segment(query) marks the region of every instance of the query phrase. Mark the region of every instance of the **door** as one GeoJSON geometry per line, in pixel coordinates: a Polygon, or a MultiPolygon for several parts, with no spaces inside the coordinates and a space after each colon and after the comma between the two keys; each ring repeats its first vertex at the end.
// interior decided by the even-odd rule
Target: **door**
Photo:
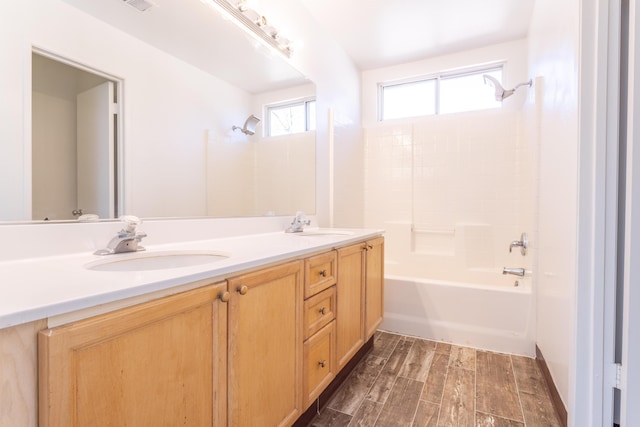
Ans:
{"type": "Polygon", "coordinates": [[[338,370],[342,369],[357,352],[365,342],[364,311],[364,266],[364,252],[362,243],[347,247],[338,249],[338,272],[336,285],[337,299],[337,310],[336,315],[337,327],[336,336],[337,342],[336,346],[338,366],[338,370]]]}
{"type": "Polygon", "coordinates": [[[365,292],[365,317],[366,333],[365,340],[371,338],[382,321],[384,310],[384,275],[383,271],[384,255],[384,240],[383,237],[367,242],[365,247],[366,259],[365,292]]]}
{"type": "Polygon", "coordinates": [[[226,426],[226,334],[227,306],[217,297],[227,289],[224,282],[155,300],[40,332],[38,336],[39,370],[39,426],[51,426],[226,426]]]}
{"type": "Polygon", "coordinates": [[[228,386],[229,390],[228,405],[229,426],[279,426],[292,425],[302,412],[302,371],[303,345],[302,318],[302,261],[296,261],[236,277],[228,280],[230,298],[229,303],[228,386]]]}
{"type": "Polygon", "coordinates": [[[114,127],[116,111],[116,106],[114,102],[114,82],[108,81],[77,95],[77,210],[81,209],[84,214],[96,214],[101,218],[111,218],[115,216],[115,131],[114,127]]]}

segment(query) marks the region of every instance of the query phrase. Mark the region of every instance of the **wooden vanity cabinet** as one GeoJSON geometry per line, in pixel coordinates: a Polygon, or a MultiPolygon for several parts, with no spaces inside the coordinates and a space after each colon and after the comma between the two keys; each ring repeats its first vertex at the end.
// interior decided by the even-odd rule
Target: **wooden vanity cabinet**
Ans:
{"type": "Polygon", "coordinates": [[[380,323],[383,311],[383,237],[241,275],[225,281],[38,332],[39,423],[40,427],[55,426],[173,425],[194,426],[290,426],[321,394],[373,334],[380,323]]]}
{"type": "Polygon", "coordinates": [[[162,425],[203,426],[226,426],[226,371],[227,307],[217,296],[226,291],[226,283],[207,286],[50,329],[45,329],[38,334],[39,356],[39,426],[158,426],[162,425]]]}
{"type": "Polygon", "coordinates": [[[380,237],[366,242],[365,247],[365,330],[366,332],[365,341],[372,337],[382,321],[384,310],[384,238],[380,237]]]}
{"type": "Polygon", "coordinates": [[[303,359],[303,328],[302,307],[303,261],[295,261],[227,280],[230,294],[229,307],[228,378],[229,390],[228,402],[229,426],[289,426],[302,414],[303,359]]]}

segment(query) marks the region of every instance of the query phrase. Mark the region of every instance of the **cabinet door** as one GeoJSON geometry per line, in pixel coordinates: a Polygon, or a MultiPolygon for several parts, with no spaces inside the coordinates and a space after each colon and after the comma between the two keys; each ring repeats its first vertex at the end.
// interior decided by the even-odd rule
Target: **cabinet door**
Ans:
{"type": "Polygon", "coordinates": [[[336,314],[337,328],[336,334],[337,340],[336,348],[337,352],[338,370],[342,369],[351,358],[360,348],[364,343],[364,244],[358,244],[338,250],[338,270],[336,286],[337,300],[337,310],[336,314]]]}
{"type": "Polygon", "coordinates": [[[305,408],[308,408],[315,399],[319,396],[335,377],[336,373],[335,348],[335,321],[331,321],[304,343],[304,370],[305,374],[304,381],[304,390],[305,408]]]}
{"type": "Polygon", "coordinates": [[[39,388],[40,426],[153,426],[169,425],[210,426],[226,424],[225,396],[226,392],[226,305],[217,298],[219,293],[226,291],[226,283],[204,287],[40,332],[39,337],[39,388]]]}
{"type": "Polygon", "coordinates": [[[302,412],[302,283],[303,261],[296,261],[228,280],[231,297],[229,304],[229,418],[231,426],[287,426],[292,424],[302,412]]]}
{"type": "Polygon", "coordinates": [[[366,257],[365,296],[366,300],[365,309],[366,340],[371,338],[381,323],[384,311],[384,240],[382,237],[367,242],[365,247],[366,257]]]}

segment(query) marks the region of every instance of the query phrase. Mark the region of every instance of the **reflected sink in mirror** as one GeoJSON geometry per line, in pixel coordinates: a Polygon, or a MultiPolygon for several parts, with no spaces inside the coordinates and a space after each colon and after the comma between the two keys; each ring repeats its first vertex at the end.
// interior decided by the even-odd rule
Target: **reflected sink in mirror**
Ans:
{"type": "Polygon", "coordinates": [[[291,233],[298,236],[340,236],[353,235],[355,232],[344,230],[320,229],[305,229],[304,231],[296,233],[291,233]]]}
{"type": "Polygon", "coordinates": [[[160,251],[156,252],[141,252],[117,255],[108,255],[109,259],[103,259],[89,263],[84,266],[87,269],[97,271],[143,271],[171,269],[201,265],[218,262],[227,259],[230,255],[229,253],[217,251],[160,251]]]}

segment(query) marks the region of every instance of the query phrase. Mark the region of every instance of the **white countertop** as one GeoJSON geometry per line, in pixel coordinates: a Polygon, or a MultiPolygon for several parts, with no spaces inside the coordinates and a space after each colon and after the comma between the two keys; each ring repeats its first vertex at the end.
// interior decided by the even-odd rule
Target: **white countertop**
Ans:
{"type": "Polygon", "coordinates": [[[95,271],[85,268],[86,264],[111,257],[124,257],[132,254],[97,256],[89,252],[0,262],[0,272],[2,279],[0,286],[0,329],[112,302],[173,288],[204,279],[216,280],[231,277],[240,272],[273,263],[286,260],[368,239],[382,234],[383,230],[359,229],[339,229],[350,234],[322,234],[314,235],[278,232],[167,244],[145,245],[147,254],[157,251],[219,251],[229,253],[230,257],[208,264],[170,269],[143,271],[95,271]]]}

